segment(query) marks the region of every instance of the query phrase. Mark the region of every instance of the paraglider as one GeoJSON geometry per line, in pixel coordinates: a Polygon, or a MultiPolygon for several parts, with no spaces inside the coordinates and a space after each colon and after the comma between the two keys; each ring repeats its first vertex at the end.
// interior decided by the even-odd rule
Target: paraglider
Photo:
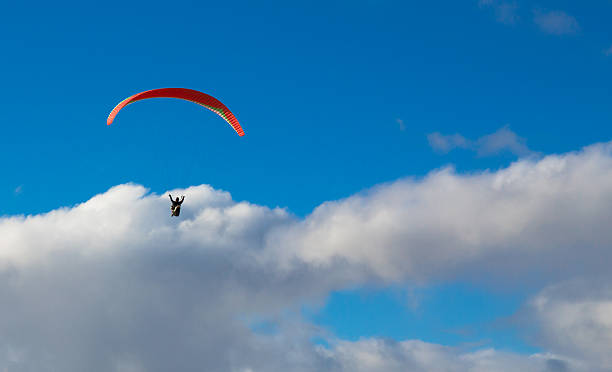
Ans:
{"type": "MultiPolygon", "coordinates": [[[[243,136],[245,133],[234,115],[225,105],[215,98],[207,94],[195,90],[183,88],[160,88],[141,92],[127,98],[122,101],[112,110],[107,119],[107,125],[111,125],[121,109],[134,102],[151,98],[174,98],[194,102],[214,112],[221,117],[228,123],[229,123],[239,136],[243,136]]],[[[180,215],[181,205],[186,197],[184,195],[180,200],[177,196],[174,201],[169,193],[171,204],[171,217],[180,215]]]]}
{"type": "Polygon", "coordinates": [[[180,200],[178,196],[174,201],[173,199],[171,195],[172,194],[168,194],[172,204],[171,207],[171,217],[174,216],[178,217],[180,215],[180,211],[181,205],[183,202],[185,198],[184,194],[180,200]]]}
{"type": "Polygon", "coordinates": [[[160,88],[141,92],[131,96],[123,100],[112,110],[107,119],[107,125],[111,125],[119,111],[127,105],[137,101],[153,98],[175,98],[190,101],[198,104],[214,112],[220,116],[228,123],[232,126],[239,136],[243,136],[244,132],[238,121],[234,115],[225,105],[215,98],[207,94],[195,90],[183,88],[160,88]]]}

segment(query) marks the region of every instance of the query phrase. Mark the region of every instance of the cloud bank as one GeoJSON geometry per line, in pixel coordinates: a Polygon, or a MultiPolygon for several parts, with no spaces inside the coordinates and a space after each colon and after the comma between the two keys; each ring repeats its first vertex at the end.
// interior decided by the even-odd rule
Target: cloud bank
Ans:
{"type": "Polygon", "coordinates": [[[204,185],[171,192],[188,195],[180,219],[169,219],[167,195],[154,195],[138,184],[119,185],[81,204],[38,215],[0,217],[0,299],[0,369],[11,371],[202,371],[432,371],[606,371],[612,366],[607,351],[612,348],[611,292],[604,284],[612,279],[607,263],[611,261],[612,229],[612,143],[594,145],[577,152],[522,160],[496,172],[458,174],[451,168],[439,169],[420,179],[402,179],[341,200],[324,203],[302,220],[285,210],[234,201],[228,193],[204,185]],[[531,355],[488,349],[466,350],[414,340],[362,339],[354,342],[338,339],[300,316],[299,307],[305,304],[322,304],[329,292],[359,286],[399,284],[409,281],[424,284],[442,280],[465,280],[494,289],[529,285],[535,294],[522,309],[520,318],[536,331],[533,338],[545,352],[531,355]],[[263,320],[274,324],[272,332],[259,332],[250,325],[263,320]],[[329,348],[311,343],[312,337],[326,338],[329,348]]]}

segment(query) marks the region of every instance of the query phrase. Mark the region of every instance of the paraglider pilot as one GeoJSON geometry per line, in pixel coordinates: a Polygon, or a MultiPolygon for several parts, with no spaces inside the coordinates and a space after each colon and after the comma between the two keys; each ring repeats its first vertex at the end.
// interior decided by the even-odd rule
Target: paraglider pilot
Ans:
{"type": "Polygon", "coordinates": [[[173,200],[171,195],[169,194],[170,199],[172,204],[171,207],[171,216],[177,216],[177,218],[180,214],[180,210],[182,202],[183,203],[185,197],[184,194],[180,200],[179,199],[177,196],[175,200],[173,200]]]}

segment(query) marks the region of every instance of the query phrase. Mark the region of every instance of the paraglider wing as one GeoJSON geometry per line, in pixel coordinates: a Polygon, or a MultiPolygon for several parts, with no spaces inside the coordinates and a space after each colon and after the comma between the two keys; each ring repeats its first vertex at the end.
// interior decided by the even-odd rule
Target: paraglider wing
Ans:
{"type": "Polygon", "coordinates": [[[198,104],[216,113],[232,126],[239,136],[243,136],[244,132],[235,116],[223,103],[209,95],[195,90],[183,88],[162,88],[142,92],[129,97],[119,103],[111,112],[107,119],[107,125],[111,125],[115,117],[121,109],[129,104],[140,100],[152,98],[175,98],[190,101],[198,104]]]}

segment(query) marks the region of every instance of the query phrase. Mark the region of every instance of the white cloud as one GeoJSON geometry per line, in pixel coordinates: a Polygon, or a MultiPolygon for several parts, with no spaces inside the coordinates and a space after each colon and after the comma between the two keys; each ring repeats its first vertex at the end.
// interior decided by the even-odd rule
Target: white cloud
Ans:
{"type": "Polygon", "coordinates": [[[400,131],[405,131],[406,127],[404,121],[401,119],[396,119],[396,121],[399,126],[400,131]]]}
{"type": "MultiPolygon", "coordinates": [[[[369,339],[352,342],[337,340],[300,318],[298,308],[304,304],[322,301],[331,290],[389,282],[445,280],[469,280],[482,285],[538,286],[577,276],[594,276],[609,281],[612,206],[612,144],[600,144],[578,152],[532,160],[521,160],[504,170],[461,175],[450,169],[437,170],[421,180],[400,180],[339,201],[325,203],[302,221],[284,211],[232,200],[229,194],[203,185],[175,192],[187,195],[181,219],[170,219],[167,195],[150,194],[141,185],[120,185],[79,205],[39,215],[0,218],[0,370],[125,371],[217,371],[321,371],[412,370],[416,371],[595,370],[579,363],[590,360],[593,342],[607,342],[607,298],[599,299],[596,306],[580,298],[554,297],[546,292],[538,298],[554,298],[540,306],[533,317],[542,328],[543,347],[560,353],[528,356],[491,350],[467,351],[413,340],[401,342],[369,339]],[[567,316],[583,310],[604,333],[577,332],[584,324],[567,316]],[[276,325],[272,334],[258,334],[247,326],[252,319],[267,319],[276,325]],[[309,340],[318,335],[330,339],[330,348],[315,347],[309,340]],[[565,336],[576,346],[574,352],[553,340],[565,336]],[[551,327],[538,314],[563,314],[550,317],[551,327]]],[[[598,357],[595,367],[607,360],[598,357]]]]}
{"type": "MultiPolygon", "coordinates": [[[[0,252],[0,370],[125,371],[187,371],[214,370],[230,371],[243,362],[265,365],[284,342],[254,335],[243,323],[244,313],[273,315],[290,306],[297,296],[308,298],[315,280],[306,269],[280,275],[274,266],[259,265],[252,259],[262,248],[263,236],[273,227],[281,227],[292,219],[285,211],[232,201],[228,194],[203,185],[179,192],[187,195],[182,219],[170,219],[167,196],[148,195],[143,187],[136,185],[120,185],[73,208],[62,208],[43,215],[0,218],[1,247],[0,252]]],[[[296,334],[296,348],[308,343],[308,338],[296,334]]],[[[296,331],[288,331],[283,334],[291,338],[296,331]]]]}
{"type": "Polygon", "coordinates": [[[498,154],[505,151],[509,151],[513,154],[521,157],[535,155],[526,145],[526,140],[518,136],[506,126],[493,133],[479,138],[476,140],[470,140],[459,134],[447,135],[443,135],[438,132],[431,133],[427,136],[430,146],[436,151],[440,153],[446,153],[456,148],[473,150],[480,156],[489,156],[498,154]]]}
{"type": "Polygon", "coordinates": [[[492,134],[483,136],[476,141],[475,148],[477,152],[480,156],[487,156],[497,154],[503,151],[508,151],[518,156],[526,156],[535,154],[525,145],[526,140],[518,136],[506,126],[501,128],[492,134]]]}
{"type": "Polygon", "coordinates": [[[504,170],[459,176],[451,169],[443,169],[432,173],[422,180],[402,180],[341,201],[325,203],[315,210],[308,218],[279,235],[279,251],[274,255],[294,254],[302,260],[320,266],[336,266],[336,275],[343,273],[342,269],[346,264],[345,276],[376,275],[387,280],[466,278],[484,277],[487,282],[498,280],[515,283],[570,276],[591,272],[608,273],[605,263],[612,258],[612,253],[604,247],[612,244],[612,235],[607,221],[612,220],[612,161],[610,144],[592,146],[578,153],[546,157],[539,161],[521,160],[504,170]]]}
{"type": "Polygon", "coordinates": [[[486,349],[473,352],[465,352],[457,348],[447,347],[415,340],[396,342],[391,340],[369,339],[364,339],[356,342],[339,342],[334,349],[328,352],[328,357],[340,366],[339,371],[353,371],[357,372],[378,371],[398,372],[403,371],[460,371],[483,372],[494,371],[498,372],[511,371],[539,372],[546,371],[560,371],[550,369],[551,364],[556,364],[579,371],[580,365],[572,361],[552,355],[537,354],[529,356],[515,354],[486,349]]]}
{"type": "Polygon", "coordinates": [[[517,12],[518,10],[518,5],[514,2],[510,3],[506,2],[503,2],[497,6],[496,11],[496,18],[500,23],[509,24],[513,24],[517,22],[518,18],[517,12]]]}
{"type": "Polygon", "coordinates": [[[501,23],[508,24],[513,24],[517,22],[519,18],[518,13],[519,5],[514,1],[510,2],[506,1],[492,0],[478,0],[479,7],[484,8],[493,8],[495,15],[497,21],[501,23]]]}
{"type": "Polygon", "coordinates": [[[545,289],[530,302],[528,309],[540,331],[539,336],[544,344],[567,355],[571,355],[589,360],[593,368],[601,370],[612,370],[612,357],[609,352],[612,348],[612,289],[609,280],[590,280],[575,280],[555,285],[545,289]]]}
{"type": "Polygon", "coordinates": [[[576,19],[572,16],[562,11],[553,11],[543,12],[535,10],[534,21],[542,31],[549,34],[558,35],[574,34],[579,32],[580,28],[576,19]]]}
{"type": "Polygon", "coordinates": [[[472,145],[471,141],[459,134],[447,135],[443,135],[438,132],[434,132],[427,136],[430,146],[436,151],[442,153],[446,153],[456,148],[460,148],[465,149],[470,148],[472,145]]]}

